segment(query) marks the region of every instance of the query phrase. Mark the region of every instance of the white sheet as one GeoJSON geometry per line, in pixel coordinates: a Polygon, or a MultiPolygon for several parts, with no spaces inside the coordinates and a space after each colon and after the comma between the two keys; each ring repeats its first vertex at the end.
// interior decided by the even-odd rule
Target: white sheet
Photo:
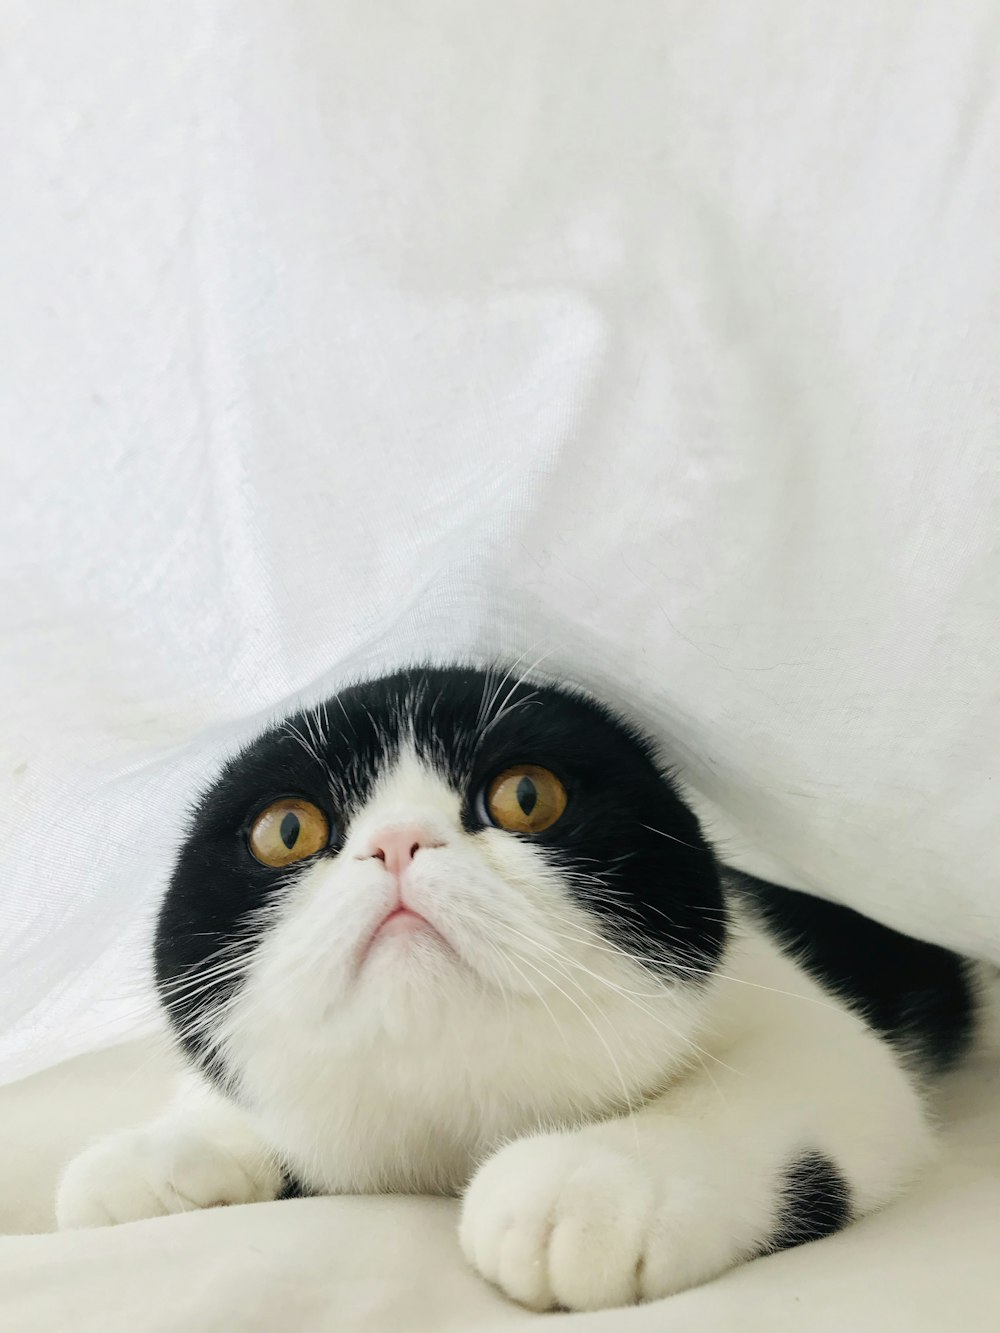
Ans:
{"type": "MultiPolygon", "coordinates": [[[[1000,703],[995,666],[1000,587],[1000,319],[999,9],[989,1],[737,0],[537,0],[326,3],[322,0],[48,5],[6,0],[2,15],[0,268],[3,632],[0,636],[0,1082],[139,1030],[151,1013],[143,975],[148,926],[189,796],[225,750],[272,711],[405,655],[502,652],[573,676],[633,708],[665,739],[728,859],[954,945],[1000,959],[1000,703]]],[[[460,1267],[448,1202],[323,1200],[199,1215],[86,1236],[10,1238],[0,1243],[2,1329],[518,1329],[531,1324],[460,1267]]],[[[995,1329],[999,1186],[996,1072],[980,1070],[960,1096],[946,1166],[907,1202],[831,1241],[761,1263],[664,1306],[573,1324],[628,1329],[995,1329]]],[[[139,1116],[163,1091],[156,1069],[112,1052],[7,1088],[0,1098],[0,1204],[8,1230],[44,1228],[56,1162],[94,1127],[139,1116]]]]}
{"type": "MultiPolygon", "coordinates": [[[[1000,1070],[994,1057],[953,1080],[941,1105],[947,1123],[941,1164],[907,1199],[836,1237],[746,1267],[706,1287],[645,1307],[586,1316],[531,1316],[505,1301],[465,1268],[456,1244],[454,1202],[411,1198],[321,1199],[208,1211],[101,1231],[0,1237],[0,1328],[18,1333],[215,1333],[219,1330],[345,1333],[512,1333],[537,1328],[634,1333],[888,1333],[994,1332],[1000,1322],[1000,1291],[996,1276],[1000,1178],[1000,1070]]],[[[0,1090],[0,1143],[18,1145],[18,1152],[0,1154],[0,1231],[40,1231],[51,1225],[51,1189],[59,1162],[95,1131],[141,1118],[160,1104],[167,1067],[154,1050],[139,1045],[93,1055],[0,1090]]]]}
{"type": "Polygon", "coordinates": [[[2,275],[3,624],[0,652],[1,857],[0,1077],[12,1078],[141,1027],[147,926],[189,796],[223,751],[270,713],[360,671],[412,655],[499,651],[583,681],[628,704],[664,738],[729,859],[955,945],[1000,958],[997,628],[1000,606],[998,419],[1000,216],[1000,11],[989,0],[709,3],[678,0],[365,3],[32,4],[4,4],[2,275]]]}

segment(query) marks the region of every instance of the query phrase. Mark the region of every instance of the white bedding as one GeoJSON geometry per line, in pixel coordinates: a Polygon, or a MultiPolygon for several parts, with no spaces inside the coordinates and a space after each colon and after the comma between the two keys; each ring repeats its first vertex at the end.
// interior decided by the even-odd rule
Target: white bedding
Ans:
{"type": "MultiPolygon", "coordinates": [[[[549,1324],[574,1330],[609,1329],[633,1333],[835,1333],[994,1333],[1000,1323],[997,1246],[1000,1203],[1000,1067],[994,1058],[954,1079],[942,1104],[946,1127],[941,1164],[908,1198],[836,1237],[750,1265],[706,1287],[653,1305],[599,1315],[533,1316],[506,1302],[465,1268],[455,1239],[455,1203],[409,1198],[313,1199],[217,1210],[90,1232],[0,1238],[0,1328],[6,1333],[201,1333],[205,1331],[429,1333],[508,1333],[549,1324]]],[[[156,1050],[140,1044],[92,1055],[0,1091],[0,1231],[39,1231],[51,1225],[51,1189],[59,1161],[89,1135],[157,1109],[165,1091],[166,1063],[156,1050]]]]}
{"type": "MultiPolygon", "coordinates": [[[[40,4],[7,0],[2,4],[0,300],[3,625],[0,649],[0,1084],[145,1031],[152,1013],[145,973],[149,923],[193,788],[259,720],[358,672],[421,654],[500,653],[579,679],[633,710],[665,741],[726,859],[848,903],[915,933],[1000,961],[1000,692],[997,688],[1000,532],[1000,9],[990,0],[754,0],[509,0],[491,5],[455,0],[40,4]]],[[[0,1242],[0,1328],[307,1327],[516,1327],[520,1318],[459,1268],[448,1205],[343,1200],[291,1204],[135,1227],[113,1234],[0,1242]]],[[[996,1097],[982,1081],[965,1102],[950,1165],[907,1204],[817,1248],[771,1260],[621,1327],[997,1327],[994,1264],[1000,1240],[996,1097]]],[[[110,1116],[117,1055],[5,1091],[0,1171],[19,1180],[7,1225],[41,1224],[55,1146],[110,1116]]],[[[129,1098],[156,1100],[148,1069],[129,1076],[129,1098]]]]}

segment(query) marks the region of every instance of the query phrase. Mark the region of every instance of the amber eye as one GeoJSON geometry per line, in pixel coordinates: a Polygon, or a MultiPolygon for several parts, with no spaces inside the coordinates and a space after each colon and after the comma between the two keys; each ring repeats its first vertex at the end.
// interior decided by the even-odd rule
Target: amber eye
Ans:
{"type": "Polygon", "coordinates": [[[562,815],[567,805],[567,793],[561,781],[550,771],[541,767],[527,764],[510,768],[499,775],[491,782],[486,795],[486,809],[492,821],[505,830],[524,833],[539,833],[551,827],[562,815]]]}
{"type": "Polygon", "coordinates": [[[288,797],[274,802],[257,816],[250,831],[249,844],[254,857],[266,866],[280,868],[310,857],[327,845],[330,831],[328,819],[317,806],[303,799],[288,797]]]}

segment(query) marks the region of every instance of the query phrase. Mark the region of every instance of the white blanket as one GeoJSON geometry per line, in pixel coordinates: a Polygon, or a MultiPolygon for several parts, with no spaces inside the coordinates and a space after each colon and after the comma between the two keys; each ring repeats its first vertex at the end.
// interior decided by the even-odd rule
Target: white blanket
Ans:
{"type": "Polygon", "coordinates": [[[995,656],[1000,615],[1000,244],[1000,10],[989,0],[769,0],[691,5],[684,0],[271,2],[46,6],[5,0],[0,112],[11,142],[0,211],[4,587],[0,666],[2,919],[0,933],[0,1078],[13,1077],[138,1029],[148,923],[193,787],[260,718],[361,671],[411,655],[502,652],[592,685],[645,719],[667,745],[727,857],[743,867],[856,904],[907,929],[1000,959],[1000,705],[995,656]]]}
{"type": "MultiPolygon", "coordinates": [[[[6,1333],[239,1333],[354,1333],[512,1333],[567,1325],[567,1332],[688,1333],[995,1333],[1000,1321],[997,1246],[1000,1235],[1000,1071],[994,1058],[953,1079],[942,1105],[946,1126],[941,1164],[908,1198],[836,1237],[749,1265],[708,1286],[649,1306],[595,1315],[533,1316],[508,1303],[465,1268],[456,1241],[456,1206],[452,1201],[409,1198],[317,1199],[214,1210],[98,1231],[0,1238],[0,1328],[6,1333]]],[[[138,1119],[159,1106],[165,1093],[165,1061],[142,1044],[89,1056],[0,1091],[0,1231],[39,1231],[51,1225],[51,1190],[60,1161],[92,1133],[138,1119]]]]}

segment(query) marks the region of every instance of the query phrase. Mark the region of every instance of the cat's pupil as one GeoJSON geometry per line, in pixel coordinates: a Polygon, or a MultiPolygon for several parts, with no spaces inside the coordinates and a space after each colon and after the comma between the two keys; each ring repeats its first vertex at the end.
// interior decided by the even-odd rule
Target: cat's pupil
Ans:
{"type": "Polygon", "coordinates": [[[299,818],[293,812],[288,812],[282,819],[279,830],[282,841],[289,850],[293,848],[299,836],[301,826],[299,818]]]}
{"type": "Polygon", "coordinates": [[[522,811],[526,816],[530,816],[535,807],[538,797],[537,790],[533,780],[526,776],[519,781],[516,792],[517,801],[522,811]]]}

